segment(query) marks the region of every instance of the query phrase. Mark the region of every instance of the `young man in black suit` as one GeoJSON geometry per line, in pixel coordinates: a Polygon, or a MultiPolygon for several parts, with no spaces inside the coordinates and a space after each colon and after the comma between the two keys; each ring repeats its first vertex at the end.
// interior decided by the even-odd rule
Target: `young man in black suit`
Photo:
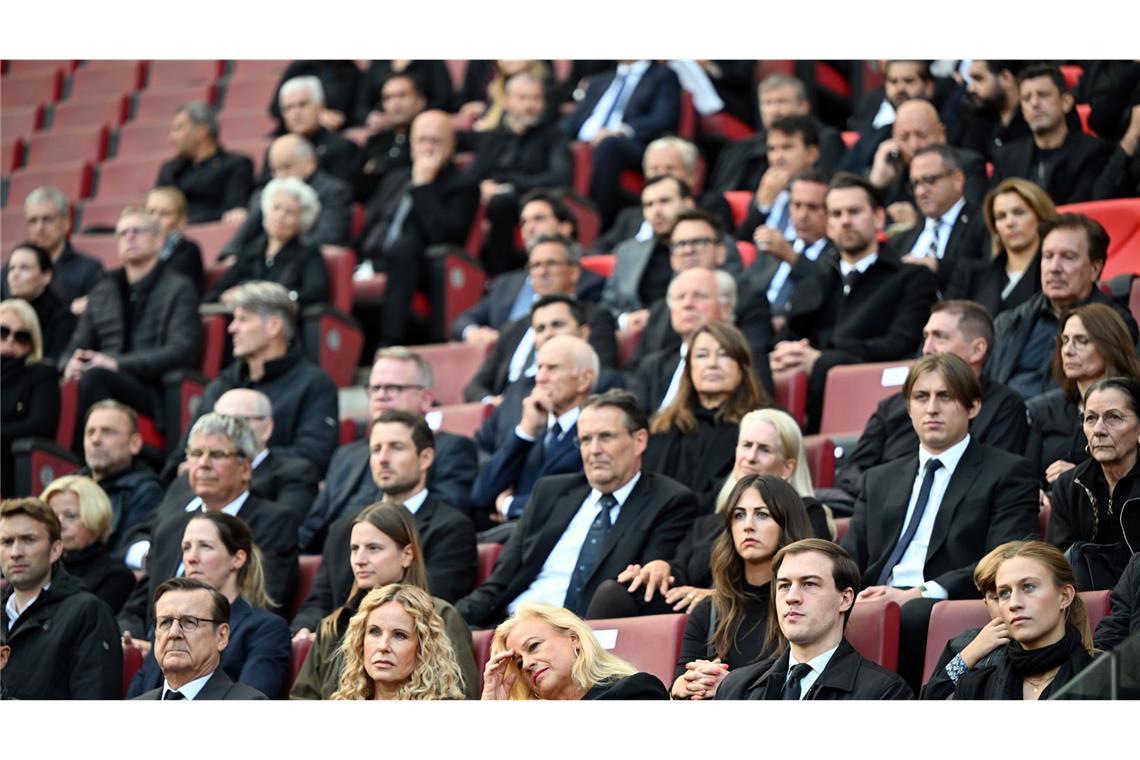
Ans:
{"type": "MultiPolygon", "coordinates": [[[[388,410],[379,415],[372,428],[369,440],[371,475],[380,490],[380,501],[400,503],[413,514],[420,534],[431,595],[453,602],[470,591],[474,583],[477,562],[475,528],[471,520],[434,496],[427,486],[428,474],[436,456],[433,433],[421,416],[401,410],[388,410]]],[[[354,582],[349,547],[352,525],[359,512],[349,512],[331,525],[323,548],[321,564],[308,597],[291,624],[296,637],[313,636],[322,618],[347,599],[354,582]]]]}
{"type": "Polygon", "coordinates": [[[715,699],[784,700],[858,700],[913,699],[913,691],[898,675],[861,656],[844,637],[844,630],[860,586],[859,568],[844,549],[827,540],[813,538],[797,541],[781,549],[772,559],[774,620],[779,626],[784,651],[779,657],[731,671],[715,689],[715,699]]]}
{"type": "Polygon", "coordinates": [[[203,581],[187,578],[172,578],[159,585],[155,592],[156,632],[153,652],[165,679],[163,685],[135,698],[141,700],[264,700],[269,698],[252,687],[233,682],[220,666],[222,653],[229,644],[230,626],[230,604],[227,598],[203,581]]]}
{"type": "Polygon", "coordinates": [[[648,442],[648,420],[631,393],[613,391],[585,400],[577,423],[584,473],[544,477],[536,485],[514,533],[507,542],[490,578],[455,605],[471,626],[494,626],[523,601],[541,601],[565,607],[582,615],[601,581],[615,577],[631,563],[643,564],[654,559],[668,559],[697,514],[694,494],[667,477],[641,471],[642,457],[648,442]]]}
{"type": "Polygon", "coordinates": [[[974,567],[983,555],[1004,542],[1026,538],[1038,530],[1037,472],[1033,465],[1022,457],[977,443],[970,435],[969,423],[981,410],[982,389],[973,370],[957,355],[946,353],[923,356],[912,368],[902,389],[920,445],[916,454],[871,468],[866,473],[849,530],[840,543],[851,552],[863,573],[863,587],[858,598],[896,601],[902,608],[899,672],[915,687],[920,686],[927,627],[931,608],[940,599],[976,598],[979,593],[972,581],[974,567]]]}

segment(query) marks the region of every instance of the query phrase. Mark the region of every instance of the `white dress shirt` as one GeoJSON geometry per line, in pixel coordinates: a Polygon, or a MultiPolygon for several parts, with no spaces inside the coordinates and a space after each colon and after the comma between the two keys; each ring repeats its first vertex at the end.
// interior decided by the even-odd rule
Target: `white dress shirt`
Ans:
{"type": "Polygon", "coordinates": [[[668,406],[678,393],[682,375],[685,371],[687,363],[686,356],[687,358],[688,345],[686,342],[682,342],[679,350],[681,358],[675,370],[665,395],[658,409],[658,411],[668,406]]]}
{"type": "Polygon", "coordinates": [[[508,383],[512,383],[518,380],[527,371],[530,358],[536,344],[536,337],[532,327],[528,327],[510,360],[508,371],[508,383]]]}
{"type": "Polygon", "coordinates": [[[17,609],[16,604],[16,594],[12,593],[4,607],[8,617],[8,626],[9,630],[14,626],[19,616],[31,606],[38,598],[40,594],[49,589],[51,584],[47,583],[22,609],[17,609]]]}
{"type": "Polygon", "coordinates": [[[164,677],[163,686],[163,690],[160,699],[165,698],[168,691],[177,691],[182,695],[184,699],[192,701],[196,698],[207,682],[213,675],[213,671],[206,675],[185,684],[177,690],[170,686],[164,677]]]}
{"type": "Polygon", "coordinates": [[[965,204],[965,198],[962,198],[938,219],[927,218],[923,231],[918,237],[909,253],[914,256],[921,257],[927,256],[932,242],[935,238],[935,228],[938,228],[936,256],[940,261],[944,258],[948,240],[958,217],[965,204]]]}
{"type": "MultiPolygon", "coordinates": [[[[573,571],[590,528],[598,513],[598,503],[603,494],[596,489],[591,490],[551,551],[538,575],[529,588],[513,600],[507,607],[512,614],[520,604],[527,601],[537,601],[563,607],[573,571]]],[[[640,478],[640,471],[628,483],[612,493],[618,503],[610,509],[611,525],[616,524],[622,507],[640,478]]]]}
{"type": "MultiPolygon", "coordinates": [[[[845,279],[851,272],[856,271],[863,275],[877,260],[877,251],[859,260],[854,265],[841,258],[839,263],[840,265],[840,271],[845,279]]],[[[844,295],[849,294],[850,288],[845,282],[844,287],[844,295]]]]}
{"type": "MultiPolygon", "coordinates": [[[[767,294],[769,302],[774,304],[782,287],[790,275],[792,265],[785,261],[781,261],[770,282],[767,294]]],[[[807,247],[802,238],[796,238],[792,243],[793,250],[798,254],[806,256],[812,261],[817,261],[828,241],[827,237],[823,237],[807,247]]]]}
{"type": "MultiPolygon", "coordinates": [[[[800,700],[803,701],[809,690],[823,672],[832,657],[838,649],[838,645],[805,663],[812,669],[800,679],[800,700]]],[[[789,664],[788,673],[790,673],[793,666],[800,663],[794,656],[789,653],[789,664]]]]}

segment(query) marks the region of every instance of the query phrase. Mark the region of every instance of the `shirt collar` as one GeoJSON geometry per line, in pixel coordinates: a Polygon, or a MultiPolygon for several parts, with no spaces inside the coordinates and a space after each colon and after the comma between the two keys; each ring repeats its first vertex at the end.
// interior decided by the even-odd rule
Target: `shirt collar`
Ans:
{"type": "MultiPolygon", "coordinates": [[[[236,517],[250,494],[248,489],[220,510],[220,511],[226,514],[236,517]]],[[[195,497],[185,508],[185,512],[206,511],[204,501],[199,497],[195,497]]]]}
{"type": "Polygon", "coordinates": [[[853,271],[857,271],[861,274],[865,273],[878,259],[877,251],[857,261],[854,265],[841,258],[839,262],[841,274],[846,275],[853,271]]]}
{"type": "Polygon", "coordinates": [[[404,506],[411,514],[415,515],[425,502],[428,495],[428,489],[424,488],[412,496],[402,502],[404,506]]]}
{"type": "MultiPolygon", "coordinates": [[[[952,229],[959,215],[965,204],[965,198],[962,197],[945,213],[937,220],[938,223],[952,229]]],[[[926,221],[926,228],[931,228],[936,220],[928,218],[926,221]]]]}
{"type": "Polygon", "coordinates": [[[619,64],[615,75],[620,76],[632,74],[640,76],[650,67],[650,61],[646,60],[638,60],[631,64],[619,64]]]}
{"type": "MultiPolygon", "coordinates": [[[[623,505],[638,482],[641,475],[639,470],[630,481],[612,493],[617,502],[617,506],[623,505]]],[[[602,493],[595,488],[591,488],[590,500],[595,504],[600,500],[602,493]]]]}
{"type": "MultiPolygon", "coordinates": [[[[836,646],[818,655],[806,663],[815,673],[821,674],[831,659],[838,649],[838,644],[836,646]]],[[[789,673],[794,665],[801,663],[789,652],[789,673]]]]}
{"type": "Polygon", "coordinates": [[[548,414],[547,429],[551,430],[556,422],[559,426],[563,434],[570,429],[577,421],[581,410],[580,406],[576,406],[554,419],[553,413],[548,414]]]}
{"type": "Polygon", "coordinates": [[[163,691],[159,698],[165,698],[167,691],[178,691],[187,700],[194,700],[204,687],[206,683],[213,675],[214,671],[211,672],[199,678],[185,684],[180,689],[174,690],[164,678],[163,685],[163,691]]]}
{"type": "Polygon", "coordinates": [[[946,472],[952,474],[972,439],[968,433],[965,438],[950,448],[937,455],[930,453],[920,444],[919,455],[919,471],[923,472],[928,461],[933,458],[937,458],[946,472]]]}
{"type": "Polygon", "coordinates": [[[265,459],[269,454],[268,447],[256,455],[251,462],[251,469],[256,469],[265,459]]]}
{"type": "Polygon", "coordinates": [[[10,628],[16,619],[30,608],[42,593],[50,588],[51,584],[49,581],[41,589],[28,603],[22,610],[17,610],[15,599],[16,595],[14,592],[10,594],[5,607],[9,620],[8,624],[10,628]]]}

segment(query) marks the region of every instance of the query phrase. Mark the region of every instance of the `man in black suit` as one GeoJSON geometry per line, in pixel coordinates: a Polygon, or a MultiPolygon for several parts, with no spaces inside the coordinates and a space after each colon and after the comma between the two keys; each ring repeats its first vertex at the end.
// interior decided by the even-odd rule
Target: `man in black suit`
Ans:
{"type": "Polygon", "coordinates": [[[680,112],[680,86],[676,75],[668,66],[644,60],[620,62],[615,72],[594,77],[590,81],[585,95],[573,112],[562,121],[561,128],[570,139],[590,143],[593,149],[591,154],[592,174],[589,194],[601,213],[603,231],[612,226],[618,210],[621,170],[639,167],[646,144],[676,127],[680,112]]]}
{"type": "Polygon", "coordinates": [[[894,248],[901,253],[903,262],[927,266],[939,276],[940,290],[945,291],[958,264],[983,264],[989,260],[989,236],[981,209],[966,198],[964,192],[966,178],[960,163],[959,152],[945,144],[935,143],[920,148],[914,153],[909,166],[910,184],[921,215],[911,229],[896,236],[892,242],[894,248]]]}
{"type": "Polygon", "coordinates": [[[839,165],[838,169],[860,173],[864,172],[870,164],[880,143],[891,136],[891,128],[897,116],[897,109],[904,103],[913,99],[931,100],[935,95],[936,83],[930,69],[930,62],[925,60],[887,60],[884,65],[884,82],[882,87],[866,95],[855,113],[849,120],[849,128],[859,132],[859,140],[844,156],[839,165]]]}
{"type": "MultiPolygon", "coordinates": [[[[318,76],[296,76],[285,81],[278,91],[277,100],[281,113],[282,127],[276,136],[292,134],[305,138],[314,148],[320,169],[345,182],[351,182],[352,170],[358,150],[355,143],[321,124],[321,114],[325,107],[325,90],[318,76]]],[[[258,185],[265,185],[271,178],[271,169],[267,153],[258,185]]]]}
{"type": "MultiPolygon", "coordinates": [[[[475,529],[471,520],[434,496],[427,486],[428,473],[435,459],[434,436],[422,416],[400,410],[387,410],[374,423],[370,436],[370,470],[380,492],[377,500],[402,504],[413,514],[419,532],[431,595],[453,602],[470,591],[474,584],[477,561],[475,529]]],[[[347,599],[354,583],[349,548],[352,525],[359,512],[348,512],[330,527],[323,549],[321,564],[309,595],[292,623],[295,638],[312,637],[322,618],[347,599]]]]}
{"type": "Polygon", "coordinates": [[[1060,70],[1050,63],[1025,67],[1017,78],[1022,113],[1033,135],[1006,144],[995,152],[993,179],[995,184],[1008,177],[1024,177],[1044,188],[1057,205],[1116,197],[1118,175],[1104,171],[1114,150],[1112,144],[1071,128],[1066,117],[1074,105],[1074,99],[1060,70]]]}
{"type": "MultiPolygon", "coordinates": [[[[1022,456],[1028,439],[1029,428],[1025,403],[1021,396],[1007,387],[982,376],[984,364],[995,344],[993,320],[983,307],[971,301],[941,301],[934,306],[923,330],[923,354],[952,353],[964,360],[980,380],[982,408],[969,425],[971,436],[980,443],[1022,456]]],[[[864,472],[874,466],[908,456],[920,442],[910,421],[906,396],[901,392],[882,400],[868,420],[853,451],[848,455],[836,476],[836,486],[854,498],[861,492],[864,472]]]]}
{"type": "MultiPolygon", "coordinates": [[[[236,388],[225,392],[214,404],[212,412],[245,420],[253,433],[257,450],[251,462],[252,471],[250,489],[252,495],[274,503],[293,514],[299,524],[304,519],[317,495],[320,474],[311,463],[301,458],[282,454],[269,448],[274,424],[272,403],[269,397],[259,391],[245,388],[236,388]]],[[[169,486],[156,511],[160,519],[183,509],[194,496],[187,473],[181,473],[169,486]]]]}
{"type": "MultiPolygon", "coordinates": [[[[533,305],[541,296],[534,288],[534,282],[528,266],[515,271],[504,273],[493,280],[490,292],[475,305],[458,316],[452,326],[452,339],[480,345],[489,345],[499,340],[500,331],[505,324],[528,315],[533,305]]],[[[557,235],[572,241],[577,238],[577,218],[557,191],[538,189],[529,192],[522,199],[518,223],[523,241],[529,251],[541,235],[557,235]]],[[[599,301],[606,279],[592,272],[578,267],[579,275],[574,291],[578,299],[595,303],[599,301]]],[[[548,278],[557,272],[548,267],[536,270],[535,277],[548,278]]]]}
{"type": "Polygon", "coordinates": [[[370,274],[372,270],[388,272],[388,281],[384,296],[381,345],[401,345],[407,333],[412,300],[416,290],[424,288],[427,271],[427,252],[430,246],[448,244],[461,246],[467,238],[479,204],[479,191],[472,179],[454,164],[455,135],[449,114],[439,111],[426,111],[417,116],[411,127],[411,168],[390,171],[381,181],[366,207],[363,231],[355,247],[361,253],[363,271],[370,274]]]}
{"type": "Polygon", "coordinates": [[[986,376],[1008,385],[1027,399],[1055,388],[1057,383],[1050,371],[1050,358],[1054,350],[1055,339],[1060,330],[1060,316],[1068,309],[1090,303],[1101,303],[1115,308],[1128,328],[1134,342],[1137,337],[1137,324],[1131,313],[1103,293],[1096,285],[1107,259],[1109,236],[1098,222],[1082,214],[1065,213],[1042,223],[1040,233],[1042,242],[1040,260],[1041,290],[1019,306],[1001,313],[995,321],[996,348],[986,367],[986,376]]]}
{"type": "Polygon", "coordinates": [[[187,198],[189,223],[194,224],[227,219],[227,214],[244,209],[253,185],[253,163],[247,156],[229,153],[220,146],[216,114],[210,105],[202,101],[192,101],[180,107],[171,121],[170,140],[177,154],[160,167],[155,186],[174,186],[179,188],[187,198]]]}
{"type": "Polygon", "coordinates": [[[584,473],[553,476],[538,481],[515,531],[506,544],[490,579],[456,604],[470,626],[493,626],[524,601],[544,601],[583,615],[599,583],[620,573],[630,564],[669,558],[697,514],[695,496],[668,477],[640,471],[648,436],[648,420],[630,393],[614,391],[585,400],[577,423],[584,473]]]}
{"type": "Polygon", "coordinates": [[[974,442],[968,428],[981,409],[982,395],[979,381],[970,366],[955,354],[925,355],[912,367],[903,389],[912,423],[920,442],[917,453],[867,470],[849,529],[840,543],[851,552],[862,571],[864,588],[858,599],[896,601],[902,608],[899,671],[913,687],[921,681],[927,625],[931,608],[940,599],[975,598],[980,594],[972,581],[975,565],[986,553],[1003,543],[1028,537],[1038,529],[1037,473],[1031,463],[1019,456],[974,442]]]}
{"type": "Polygon", "coordinates": [[[837,266],[829,264],[821,277],[800,282],[789,305],[785,330],[769,359],[773,375],[802,371],[809,373],[808,419],[805,433],[819,430],[827,372],[832,366],[907,358],[921,345],[921,326],[937,297],[937,279],[928,268],[901,263],[891,250],[879,244],[876,236],[885,216],[878,190],[864,178],[842,172],[832,179],[825,200],[828,216],[828,235],[841,253],[837,266]]]}
{"type": "Polygon", "coordinates": [[[197,512],[222,511],[245,521],[261,554],[267,594],[283,609],[291,599],[297,576],[297,521],[294,515],[273,503],[252,495],[249,490],[252,475],[251,462],[258,451],[254,436],[245,420],[212,412],[199,418],[191,429],[185,454],[189,467],[189,482],[193,497],[180,510],[166,516],[157,515],[152,525],[135,532],[127,556],[145,555],[146,580],[141,581],[119,615],[120,626],[125,633],[136,637],[149,630],[153,611],[151,604],[156,590],[163,581],[183,574],[182,541],[185,528],[197,512]]]}
{"type": "Polygon", "coordinates": [[[531,190],[547,187],[565,187],[571,184],[572,166],[567,137],[552,123],[542,121],[546,106],[543,82],[526,70],[510,77],[505,84],[504,112],[498,128],[479,135],[474,162],[469,169],[471,176],[479,182],[480,194],[490,226],[483,247],[483,261],[488,275],[494,277],[524,265],[525,255],[514,246],[515,224],[520,211],[520,198],[531,190]]]}
{"type": "Polygon", "coordinates": [[[830,541],[812,538],[797,541],[781,549],[772,560],[774,611],[787,650],[777,658],[735,669],[712,687],[716,699],[783,700],[860,700],[913,699],[913,691],[898,675],[861,656],[845,638],[844,631],[860,587],[859,568],[848,553],[830,541]]]}
{"type": "MultiPolygon", "coordinates": [[[[545,312],[546,298],[560,296],[559,302],[572,298],[580,271],[578,247],[571,240],[558,236],[540,236],[532,245],[528,259],[532,286],[539,298],[532,308],[530,316],[518,319],[505,325],[498,340],[475,375],[464,389],[464,397],[467,402],[481,401],[498,405],[505,387],[534,372],[534,353],[538,347],[537,340],[540,332],[547,333],[552,319],[564,321],[566,314],[561,308],[558,314],[545,312]]],[[[608,311],[599,305],[587,302],[578,302],[589,327],[588,339],[597,353],[603,367],[614,367],[617,361],[614,321],[608,311]]]]}
{"type": "Polygon", "coordinates": [[[355,200],[362,203],[367,201],[385,175],[392,170],[410,167],[411,163],[409,139],[410,128],[414,119],[429,106],[422,85],[417,76],[408,71],[389,73],[380,87],[380,109],[369,116],[369,125],[379,131],[369,137],[357,155],[353,168],[352,183],[355,200]]]}
{"type": "Polygon", "coordinates": [[[957,119],[949,127],[947,140],[950,144],[978,152],[987,162],[992,162],[996,151],[1012,141],[1032,136],[1030,130],[1022,114],[1016,76],[1023,65],[1022,61],[972,59],[968,68],[969,80],[957,119]]]}
{"type": "Polygon", "coordinates": [[[758,227],[765,226],[775,230],[788,239],[793,239],[795,235],[791,212],[789,185],[795,175],[816,165],[820,155],[818,131],[814,119],[808,116],[787,116],[777,120],[766,131],[766,158],[768,166],[755,187],[748,189],[754,193],[747,214],[734,233],[737,239],[750,240],[758,227]]]}
{"type": "MultiPolygon", "coordinates": [[[[299,536],[301,549],[315,553],[323,546],[327,528],[344,514],[355,515],[364,507],[384,497],[369,470],[369,443],[366,437],[341,446],[335,453],[325,478],[325,485],[302,523],[299,536]]],[[[371,369],[367,390],[369,402],[368,410],[369,420],[374,422],[384,411],[396,409],[422,416],[432,407],[433,372],[430,365],[419,355],[402,346],[378,350],[371,369]]],[[[428,475],[427,487],[444,502],[465,514],[470,514],[470,491],[477,473],[477,455],[474,443],[468,438],[440,431],[434,435],[435,460],[428,475]]]]}
{"type": "Polygon", "coordinates": [[[189,578],[172,578],[159,585],[155,592],[156,632],[153,652],[165,679],[162,686],[135,698],[141,700],[267,700],[267,696],[252,687],[232,682],[220,666],[222,653],[229,644],[230,602],[226,597],[203,581],[189,578]]]}

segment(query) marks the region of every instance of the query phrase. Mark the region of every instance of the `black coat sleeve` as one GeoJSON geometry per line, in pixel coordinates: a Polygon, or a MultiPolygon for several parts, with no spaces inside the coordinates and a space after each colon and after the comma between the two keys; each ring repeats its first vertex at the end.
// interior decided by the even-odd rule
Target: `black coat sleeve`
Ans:
{"type": "Polygon", "coordinates": [[[162,344],[153,348],[137,350],[118,356],[119,368],[146,382],[157,383],[167,371],[179,368],[196,366],[199,360],[201,341],[201,323],[199,315],[197,294],[192,284],[180,277],[180,282],[185,283],[185,287],[172,288],[163,291],[163,295],[171,299],[172,304],[162,344]]]}
{"type": "Polygon", "coordinates": [[[1133,554],[1120,579],[1110,594],[1111,613],[1100,620],[1095,632],[1094,643],[1097,648],[1108,651],[1116,648],[1129,636],[1130,632],[1140,626],[1140,569],[1140,554],[1133,554]]]}
{"type": "Polygon", "coordinates": [[[712,603],[711,598],[706,598],[698,602],[686,620],[681,646],[680,653],[674,675],[674,680],[686,672],[686,664],[696,660],[709,659],[709,652],[710,626],[712,603]]]}
{"type": "Polygon", "coordinates": [[[457,515],[460,519],[448,521],[448,530],[433,535],[429,546],[425,544],[424,555],[431,594],[449,602],[455,602],[473,589],[477,568],[476,536],[474,523],[465,517],[457,515]]]}
{"type": "MultiPolygon", "coordinates": [[[[70,654],[69,694],[71,699],[119,700],[122,696],[122,651],[118,626],[110,609],[105,603],[93,596],[88,596],[85,602],[86,609],[72,620],[76,628],[74,635],[68,638],[72,643],[70,654]]],[[[56,651],[53,656],[67,656],[56,651]]]]}

